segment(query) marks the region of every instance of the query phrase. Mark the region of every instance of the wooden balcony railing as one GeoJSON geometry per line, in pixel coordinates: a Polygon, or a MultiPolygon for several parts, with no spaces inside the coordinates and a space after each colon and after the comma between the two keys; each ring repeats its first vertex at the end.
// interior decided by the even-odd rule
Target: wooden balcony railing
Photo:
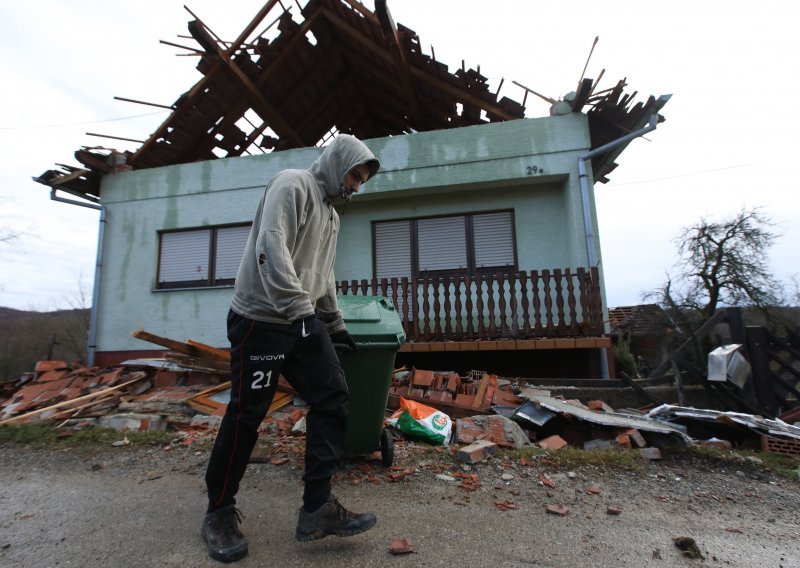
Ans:
{"type": "Polygon", "coordinates": [[[417,278],[337,281],[337,293],[345,295],[378,295],[390,298],[398,311],[407,339],[414,342],[447,341],[574,337],[603,335],[603,326],[599,274],[596,268],[577,268],[534,271],[502,272],[494,274],[429,276],[417,278]]]}

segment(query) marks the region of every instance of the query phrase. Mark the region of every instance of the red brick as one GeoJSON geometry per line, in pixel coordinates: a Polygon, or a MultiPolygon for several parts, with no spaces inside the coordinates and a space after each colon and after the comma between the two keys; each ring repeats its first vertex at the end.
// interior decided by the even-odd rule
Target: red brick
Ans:
{"type": "Polygon", "coordinates": [[[61,370],[68,369],[68,365],[65,361],[55,360],[43,360],[37,362],[34,369],[35,373],[44,373],[50,371],[61,370]]]}
{"type": "Polygon", "coordinates": [[[434,371],[416,369],[413,376],[412,383],[412,387],[425,388],[429,388],[433,385],[434,381],[434,371]]]}
{"type": "Polygon", "coordinates": [[[458,451],[457,456],[461,461],[468,464],[472,464],[480,462],[497,453],[499,446],[491,441],[485,440],[477,440],[469,445],[462,448],[458,451]]]}
{"type": "Polygon", "coordinates": [[[555,514],[562,516],[566,515],[570,512],[568,508],[562,505],[557,505],[551,504],[546,506],[546,510],[548,513],[555,514]]]}
{"type": "Polygon", "coordinates": [[[52,371],[47,371],[41,374],[36,380],[37,383],[41,383],[50,382],[63,379],[70,373],[65,370],[50,370],[52,371]]]}
{"type": "Polygon", "coordinates": [[[180,374],[174,371],[158,370],[156,374],[154,387],[157,389],[171,388],[177,386],[180,379],[180,374]]]}
{"type": "Polygon", "coordinates": [[[626,434],[623,433],[616,436],[616,440],[619,445],[624,448],[632,448],[630,437],[626,434]]]}
{"type": "Polygon", "coordinates": [[[539,441],[538,444],[541,448],[550,449],[554,451],[562,448],[568,444],[564,439],[557,435],[553,435],[539,441]]]}
{"type": "Polygon", "coordinates": [[[453,395],[447,391],[432,390],[428,392],[428,399],[434,401],[449,402],[453,402],[453,395]]]}
{"type": "Polygon", "coordinates": [[[632,428],[627,430],[622,433],[625,434],[629,437],[632,447],[643,448],[647,446],[647,442],[643,436],[638,430],[632,428]]]}
{"type": "Polygon", "coordinates": [[[451,373],[448,377],[447,383],[445,389],[454,394],[457,392],[460,385],[460,378],[457,374],[451,373]]]}
{"type": "Polygon", "coordinates": [[[457,405],[466,407],[471,408],[475,398],[475,395],[457,394],[454,403],[457,405]]]}
{"type": "Polygon", "coordinates": [[[591,400],[586,403],[586,406],[592,410],[598,411],[609,412],[613,412],[613,408],[604,402],[600,400],[591,400]]]}

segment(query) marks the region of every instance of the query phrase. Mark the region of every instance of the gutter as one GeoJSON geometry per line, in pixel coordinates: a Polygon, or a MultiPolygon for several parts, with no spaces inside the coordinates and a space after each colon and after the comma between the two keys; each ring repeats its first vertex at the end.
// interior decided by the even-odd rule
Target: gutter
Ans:
{"type": "MultiPolygon", "coordinates": [[[[595,241],[589,199],[589,186],[586,162],[597,156],[608,152],[656,129],[658,121],[658,112],[670,99],[672,95],[661,95],[653,104],[646,125],[613,141],[594,149],[589,152],[578,157],[578,168],[582,208],[588,263],[590,267],[598,267],[599,263],[595,251],[595,241]]],[[[606,349],[601,349],[601,375],[603,379],[609,379],[608,354],[606,349]]],[[[617,156],[625,148],[621,148],[616,152],[617,156]]],[[[613,156],[608,158],[613,161],[613,156]]]]}
{"type": "MultiPolygon", "coordinates": [[[[106,209],[103,205],[59,197],[55,194],[59,189],[71,193],[67,189],[51,186],[51,192],[50,196],[51,200],[60,202],[94,209],[100,211],[99,230],[95,272],[94,279],[88,336],[87,341],[87,349],[88,367],[94,366],[94,362],[96,350],[97,325],[101,274],[104,244],[104,236],[106,221],[106,209]]],[[[34,178],[35,182],[40,180],[34,178]]]]}

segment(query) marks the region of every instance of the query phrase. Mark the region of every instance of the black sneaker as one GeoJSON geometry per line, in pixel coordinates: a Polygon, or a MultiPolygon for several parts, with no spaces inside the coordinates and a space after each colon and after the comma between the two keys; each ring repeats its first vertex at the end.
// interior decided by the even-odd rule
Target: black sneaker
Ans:
{"type": "Polygon", "coordinates": [[[306,512],[302,507],[300,510],[295,538],[300,541],[313,541],[330,535],[343,536],[352,536],[370,530],[376,523],[376,517],[373,513],[356,514],[349,511],[342,506],[332,494],[325,504],[313,513],[306,512]]]}
{"type": "Polygon", "coordinates": [[[247,543],[239,527],[242,517],[241,512],[232,505],[228,505],[206,514],[201,531],[201,536],[206,543],[211,557],[216,560],[223,562],[232,562],[244,558],[248,553],[247,543]]]}

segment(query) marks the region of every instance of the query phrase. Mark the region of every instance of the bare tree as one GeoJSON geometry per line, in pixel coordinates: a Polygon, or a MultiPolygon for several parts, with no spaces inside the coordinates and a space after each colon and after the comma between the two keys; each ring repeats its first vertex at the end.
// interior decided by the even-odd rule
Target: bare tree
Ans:
{"type": "Polygon", "coordinates": [[[680,258],[676,266],[677,274],[667,276],[667,281],[661,288],[650,294],[681,323],[690,330],[711,316],[720,306],[752,306],[764,309],[782,305],[782,287],[769,270],[767,253],[777,237],[772,230],[774,223],[757,208],[742,210],[731,218],[715,221],[704,218],[694,225],[684,228],[675,240],[680,258]]]}

